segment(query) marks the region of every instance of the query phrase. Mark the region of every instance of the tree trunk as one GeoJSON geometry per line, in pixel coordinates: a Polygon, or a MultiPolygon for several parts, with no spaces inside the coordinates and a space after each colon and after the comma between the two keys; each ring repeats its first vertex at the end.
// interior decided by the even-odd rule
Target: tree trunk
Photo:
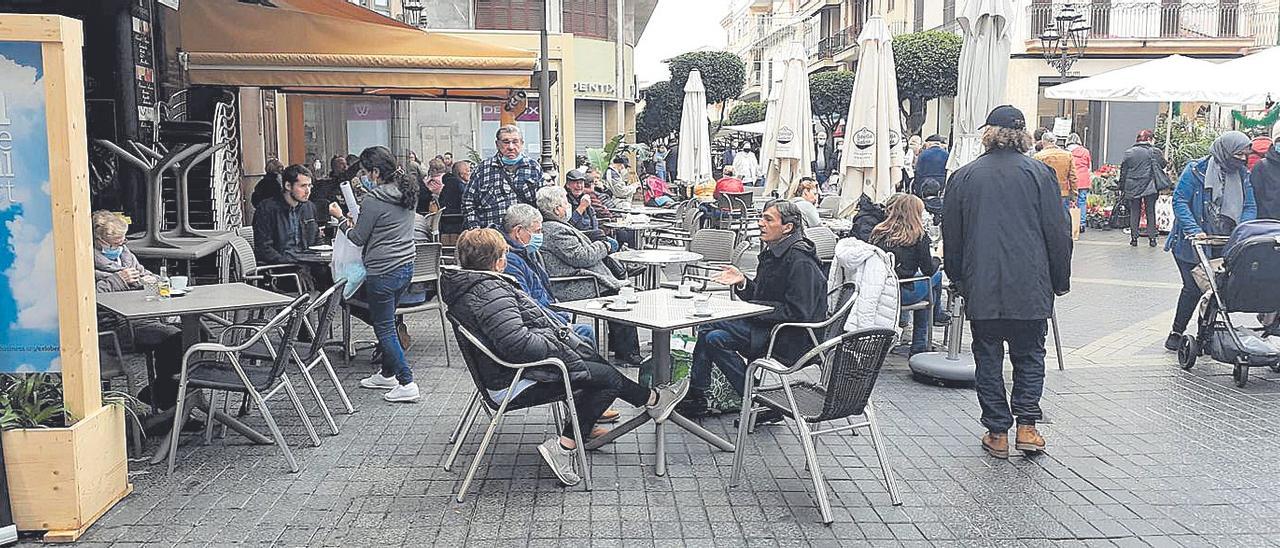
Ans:
{"type": "Polygon", "coordinates": [[[912,97],[908,97],[903,102],[906,107],[902,112],[906,120],[906,132],[907,136],[919,134],[925,122],[927,111],[927,100],[912,97]]]}

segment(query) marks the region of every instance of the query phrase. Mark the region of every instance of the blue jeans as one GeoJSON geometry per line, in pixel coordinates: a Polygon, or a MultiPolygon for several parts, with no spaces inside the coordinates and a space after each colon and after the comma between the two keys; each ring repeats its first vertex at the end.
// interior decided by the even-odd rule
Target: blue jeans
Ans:
{"type": "Polygon", "coordinates": [[[1077,205],[1081,213],[1081,227],[1082,229],[1086,227],[1087,213],[1087,198],[1090,192],[1090,189],[1077,189],[1078,194],[1077,205]]]}
{"type": "Polygon", "coordinates": [[[1045,373],[1045,343],[1047,320],[970,320],[973,338],[972,348],[976,364],[976,390],[982,414],[981,423],[989,432],[1004,433],[1012,427],[1016,415],[1018,425],[1034,425],[1042,416],[1040,405],[1045,373]],[[1013,370],[1013,384],[1011,397],[1007,400],[1003,373],[1004,347],[1007,342],[1013,370]]]}
{"type": "MultiPolygon", "coordinates": [[[[900,287],[900,297],[902,305],[909,305],[918,303],[924,300],[931,291],[934,305],[934,319],[942,320],[941,295],[941,272],[939,271],[932,276],[929,281],[919,281],[900,287]]],[[[911,353],[926,351],[927,334],[931,324],[927,309],[912,311],[912,340],[910,348],[911,353]]]]}
{"type": "Polygon", "coordinates": [[[413,270],[413,264],[406,264],[386,274],[377,275],[371,274],[366,277],[364,286],[370,317],[382,354],[381,374],[385,377],[395,376],[401,386],[413,382],[413,376],[401,347],[396,328],[396,309],[409,286],[413,270]]]}
{"type": "Polygon", "coordinates": [[[745,388],[745,376],[747,364],[745,356],[755,358],[764,352],[754,353],[750,347],[754,328],[745,320],[730,320],[708,324],[698,327],[698,337],[691,362],[691,388],[704,392],[710,389],[711,381],[711,369],[713,365],[720,368],[729,384],[741,394],[745,388]]]}

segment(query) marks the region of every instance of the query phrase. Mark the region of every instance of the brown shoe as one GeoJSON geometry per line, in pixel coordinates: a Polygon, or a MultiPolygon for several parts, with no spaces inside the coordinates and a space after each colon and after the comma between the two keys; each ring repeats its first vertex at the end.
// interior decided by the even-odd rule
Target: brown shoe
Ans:
{"type": "Polygon", "coordinates": [[[1006,433],[999,433],[989,432],[981,438],[983,448],[993,457],[1001,459],[1007,459],[1009,455],[1008,438],[1006,433]]]}
{"type": "Polygon", "coordinates": [[[1020,451],[1027,452],[1043,452],[1045,448],[1045,441],[1034,425],[1018,425],[1017,430],[1015,448],[1020,451]]]}

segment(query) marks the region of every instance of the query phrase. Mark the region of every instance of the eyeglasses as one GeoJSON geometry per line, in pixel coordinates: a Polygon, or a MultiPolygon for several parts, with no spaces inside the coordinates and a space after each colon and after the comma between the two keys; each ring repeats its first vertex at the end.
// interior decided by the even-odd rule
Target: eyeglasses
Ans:
{"type": "Polygon", "coordinates": [[[499,144],[504,145],[518,145],[522,143],[522,140],[518,139],[504,139],[498,141],[499,144]]]}

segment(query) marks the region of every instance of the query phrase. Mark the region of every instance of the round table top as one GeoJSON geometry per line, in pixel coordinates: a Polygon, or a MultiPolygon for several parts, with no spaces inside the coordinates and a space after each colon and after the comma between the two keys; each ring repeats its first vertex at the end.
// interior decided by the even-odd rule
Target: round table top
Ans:
{"type": "Polygon", "coordinates": [[[609,228],[618,229],[641,230],[650,230],[660,228],[667,228],[671,226],[669,223],[659,223],[655,222],[641,223],[609,222],[602,225],[609,228]]]}
{"type": "Polygon", "coordinates": [[[609,255],[620,262],[653,265],[697,262],[705,258],[701,254],[687,251],[671,250],[627,250],[613,253],[609,255]]]}

